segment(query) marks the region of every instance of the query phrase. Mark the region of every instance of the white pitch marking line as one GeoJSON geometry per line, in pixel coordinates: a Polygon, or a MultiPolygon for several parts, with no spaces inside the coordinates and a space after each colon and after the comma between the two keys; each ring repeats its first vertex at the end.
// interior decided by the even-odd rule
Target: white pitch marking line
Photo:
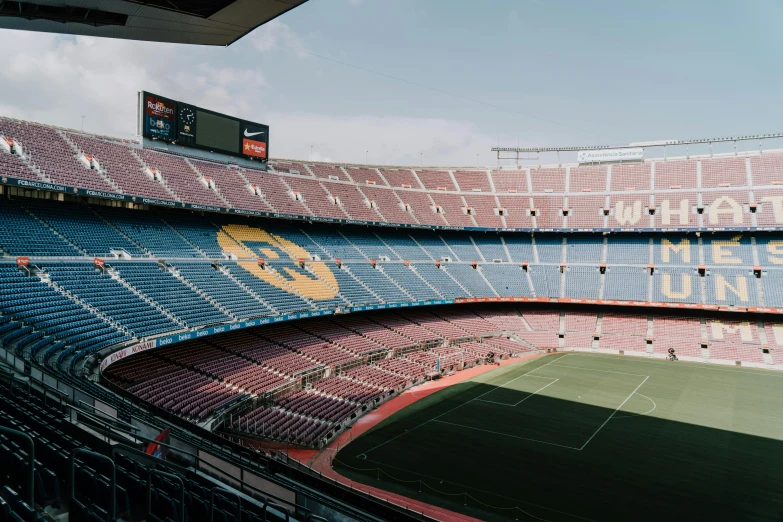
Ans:
{"type": "MultiPolygon", "coordinates": [[[[445,412],[424,422],[389,439],[364,452],[365,456],[376,449],[402,436],[403,435],[439,418],[473,401],[477,400],[491,392],[495,389],[486,392],[468,401],[464,402],[445,412]]],[[[525,373],[499,386],[504,386],[524,376],[532,373],[558,360],[568,357],[571,354],[567,354],[562,357],[554,358],[549,362],[525,373]]]]}
{"type": "Polygon", "coordinates": [[[559,381],[559,379],[554,379],[553,381],[539,389],[534,392],[526,397],[522,399],[512,406],[516,406],[523,402],[527,400],[531,397],[537,394],[537,393],[559,381]]]}
{"type": "Polygon", "coordinates": [[[650,401],[653,405],[653,408],[649,410],[646,412],[639,414],[634,414],[626,415],[619,417],[613,417],[616,419],[629,418],[637,416],[643,416],[647,415],[651,413],[657,408],[657,404],[650,398],[642,394],[637,393],[636,395],[638,395],[645,398],[650,401]]]}
{"type": "MultiPolygon", "coordinates": [[[[549,383],[535,391],[529,394],[528,396],[513,404],[504,403],[500,402],[487,400],[483,399],[473,399],[477,401],[485,402],[503,405],[505,406],[514,407],[518,405],[549,386],[550,386],[559,380],[554,378],[537,376],[531,376],[536,377],[548,379],[553,381],[549,383]]],[[[507,387],[502,389],[508,389],[507,387]]],[[[491,390],[496,392],[497,390],[491,390]]],[[[517,389],[513,391],[518,391],[517,389]]]]}
{"type": "MultiPolygon", "coordinates": [[[[695,361],[677,361],[683,364],[680,368],[689,368],[716,371],[751,374],[754,375],[776,377],[783,377],[783,372],[779,371],[760,368],[752,370],[745,370],[730,368],[718,368],[712,365],[695,361]]],[[[658,360],[651,360],[650,358],[634,357],[630,360],[653,364],[663,364],[672,366],[671,362],[658,360]]],[[[587,357],[593,357],[593,355],[602,355],[613,356],[610,354],[595,354],[569,353],[568,355],[576,357],[580,356],[587,357]]],[[[620,358],[616,360],[624,360],[620,358]]]]}
{"type": "Polygon", "coordinates": [[[453,410],[458,408],[470,402],[477,400],[486,395],[495,391],[499,388],[502,388],[518,379],[529,375],[536,371],[541,369],[555,362],[568,356],[568,354],[564,356],[553,360],[545,364],[516,377],[516,378],[510,380],[468,401],[432,419],[433,420],[438,418],[453,410]]]}
{"type": "Polygon", "coordinates": [[[649,378],[647,375],[645,378],[628,397],[624,400],[622,404],[615,409],[614,411],[604,422],[579,449],[583,450],[595,436],[612,418],[627,402],[641,387],[649,378]]]}
{"type": "Polygon", "coordinates": [[[512,438],[540,443],[578,451],[581,451],[581,448],[572,447],[540,440],[499,432],[474,427],[445,421],[435,420],[434,422],[440,423],[473,430],[479,431],[512,438]]]}
{"type": "Polygon", "coordinates": [[[560,379],[554,379],[549,383],[535,391],[529,394],[528,396],[513,404],[503,403],[495,401],[491,401],[483,399],[474,399],[481,402],[485,402],[507,406],[514,407],[520,404],[535,395],[539,392],[558,381],[560,379]]]}
{"type": "Polygon", "coordinates": [[[476,401],[489,403],[507,406],[513,407],[515,405],[511,404],[494,401],[487,400],[481,399],[476,399],[476,401]]]}
{"type": "Polygon", "coordinates": [[[558,365],[556,364],[552,366],[577,369],[606,373],[609,373],[626,375],[644,377],[650,377],[647,375],[630,373],[613,371],[604,370],[586,367],[566,365],[558,365]]]}

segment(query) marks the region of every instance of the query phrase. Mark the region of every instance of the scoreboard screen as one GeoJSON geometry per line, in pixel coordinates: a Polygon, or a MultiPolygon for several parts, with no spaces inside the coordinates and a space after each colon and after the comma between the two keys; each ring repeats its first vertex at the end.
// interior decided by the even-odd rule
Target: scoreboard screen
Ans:
{"type": "Polygon", "coordinates": [[[237,138],[240,132],[240,123],[237,119],[230,118],[200,110],[196,112],[197,127],[196,130],[196,145],[200,147],[210,148],[218,150],[227,150],[237,154],[239,151],[239,144],[237,138]]]}
{"type": "Polygon", "coordinates": [[[248,121],[156,95],[148,92],[141,92],[139,96],[140,106],[139,110],[141,134],[146,138],[160,140],[183,146],[192,147],[226,154],[244,156],[264,161],[268,158],[269,129],[267,125],[248,121]]]}

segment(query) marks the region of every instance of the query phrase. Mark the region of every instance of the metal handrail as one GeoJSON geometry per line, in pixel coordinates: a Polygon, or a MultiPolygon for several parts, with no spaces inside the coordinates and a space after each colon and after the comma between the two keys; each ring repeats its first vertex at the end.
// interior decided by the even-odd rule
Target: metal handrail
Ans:
{"type": "Polygon", "coordinates": [[[179,476],[169,473],[154,469],[150,469],[147,478],[147,494],[146,517],[150,517],[152,509],[152,476],[155,475],[168,478],[177,482],[179,486],[179,503],[180,501],[179,510],[179,516],[180,522],[184,522],[185,520],[184,514],[185,508],[185,489],[183,480],[179,476]]]}
{"type": "Polygon", "coordinates": [[[215,498],[215,492],[219,490],[220,491],[236,497],[237,501],[235,519],[237,522],[241,522],[241,497],[237,492],[233,492],[219,486],[216,486],[211,489],[210,496],[210,522],[214,522],[215,498]]]}
{"type": "Polygon", "coordinates": [[[284,507],[269,500],[264,507],[264,522],[268,522],[267,514],[268,512],[268,508],[271,507],[277,509],[281,511],[285,514],[285,521],[288,522],[290,521],[290,513],[287,508],[284,507]]]}
{"type": "Polygon", "coordinates": [[[110,520],[116,520],[116,467],[112,459],[102,454],[83,448],[78,448],[70,453],[69,482],[69,494],[71,503],[76,500],[75,493],[75,464],[76,456],[80,454],[89,455],[97,459],[109,463],[111,467],[111,485],[110,506],[110,520]]]}
{"type": "Polygon", "coordinates": [[[120,424],[132,430],[136,431],[140,431],[140,428],[134,426],[115,417],[113,417],[109,414],[86,402],[79,400],[80,405],[83,405],[92,408],[95,413],[93,414],[95,415],[108,417],[108,419],[112,421],[120,424]]]}
{"type": "Polygon", "coordinates": [[[27,468],[28,498],[28,504],[31,508],[34,507],[34,493],[35,455],[35,451],[34,442],[31,436],[21,431],[1,426],[0,427],[0,432],[11,435],[15,435],[25,440],[28,444],[28,462],[27,468]]]}
{"type": "MultiPolygon", "coordinates": [[[[304,506],[300,506],[295,503],[285,499],[267,491],[264,491],[253,486],[240,478],[232,477],[232,480],[238,481],[240,485],[240,490],[244,493],[246,489],[263,496],[266,500],[264,501],[265,505],[273,499],[290,505],[297,509],[305,512],[309,514],[310,510],[304,506]]],[[[203,459],[197,455],[169,444],[161,442],[136,434],[128,433],[133,437],[146,442],[156,444],[165,447],[192,457],[199,464],[204,464],[222,475],[227,475],[226,472],[208,461],[203,459]]],[[[113,459],[120,450],[134,452],[139,451],[120,444],[112,447],[112,457],[113,459]]],[[[112,429],[123,432],[123,430],[114,427],[112,429]]]]}

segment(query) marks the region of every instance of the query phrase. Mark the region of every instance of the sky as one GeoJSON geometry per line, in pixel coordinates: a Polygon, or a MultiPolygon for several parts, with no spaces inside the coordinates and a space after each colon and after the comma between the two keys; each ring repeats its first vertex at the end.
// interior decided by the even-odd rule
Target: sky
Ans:
{"type": "MultiPolygon", "coordinates": [[[[0,30],[0,47],[6,50],[0,73],[0,114],[103,134],[129,138],[136,133],[136,94],[140,89],[269,125],[271,157],[319,161],[406,165],[497,165],[493,146],[615,145],[641,141],[763,134],[783,131],[783,69],[780,65],[783,52],[783,4],[770,0],[691,2],[660,0],[652,2],[557,0],[311,0],[225,48],[152,43],[0,30]]],[[[759,147],[756,141],[741,147],[759,147]]]]}

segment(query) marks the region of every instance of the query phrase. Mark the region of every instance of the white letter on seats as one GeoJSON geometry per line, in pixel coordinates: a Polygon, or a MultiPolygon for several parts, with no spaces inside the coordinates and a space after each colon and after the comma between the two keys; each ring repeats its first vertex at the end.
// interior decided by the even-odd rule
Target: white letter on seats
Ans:
{"type": "Polygon", "coordinates": [[[671,289],[671,274],[664,273],[662,276],[662,283],[661,292],[667,297],[673,299],[683,299],[688,298],[691,294],[691,276],[687,274],[681,274],[681,284],[680,282],[681,291],[675,291],[671,289]]]}
{"type": "Polygon", "coordinates": [[[760,201],[764,202],[768,201],[772,203],[773,212],[774,218],[776,223],[779,224],[783,223],[783,196],[769,196],[764,198],[760,201]]]}
{"type": "Polygon", "coordinates": [[[781,265],[779,264],[783,264],[783,257],[772,257],[775,256],[783,256],[783,241],[777,240],[773,240],[767,244],[766,248],[769,254],[768,258],[771,263],[781,265]]]}
{"type": "Polygon", "coordinates": [[[737,235],[728,241],[712,241],[712,246],[713,262],[717,264],[742,264],[742,260],[738,257],[734,257],[732,251],[721,247],[739,247],[740,243],[741,235],[737,235]]]}
{"type": "Polygon", "coordinates": [[[733,199],[727,196],[720,196],[709,206],[709,216],[711,224],[719,224],[719,216],[722,214],[729,214],[733,216],[733,224],[742,224],[743,220],[742,207],[733,199]],[[725,208],[720,208],[724,203],[728,206],[725,208]]]}
{"type": "Polygon", "coordinates": [[[711,324],[712,330],[712,335],[713,339],[720,340],[724,339],[723,331],[730,334],[735,334],[739,331],[742,341],[753,341],[753,337],[749,322],[743,322],[736,326],[726,325],[717,320],[713,320],[711,324]]]}
{"type": "Polygon", "coordinates": [[[715,274],[715,287],[716,296],[719,301],[726,301],[727,297],[726,290],[729,289],[734,294],[743,302],[747,302],[748,298],[747,279],[743,276],[736,276],[736,286],[732,286],[721,274],[715,274]]]}
{"type": "Polygon", "coordinates": [[[618,201],[616,204],[614,216],[618,223],[622,225],[628,224],[633,225],[637,223],[640,219],[642,214],[642,202],[638,200],[632,204],[634,205],[626,207],[624,201],[618,201]]]}
{"type": "Polygon", "coordinates": [[[783,324],[774,324],[773,327],[773,331],[775,339],[775,343],[779,346],[783,346],[783,324]]]}
{"type": "Polygon", "coordinates": [[[670,202],[668,199],[662,201],[661,215],[662,213],[662,225],[669,225],[671,220],[671,216],[675,215],[679,216],[679,224],[683,225],[687,225],[689,220],[689,199],[681,199],[679,205],[680,206],[679,210],[670,209],[670,202]]]}
{"type": "Polygon", "coordinates": [[[687,239],[682,239],[677,246],[667,239],[663,239],[661,243],[661,258],[664,263],[670,263],[670,252],[681,253],[682,259],[684,263],[690,263],[691,257],[690,241],[687,239]]]}

